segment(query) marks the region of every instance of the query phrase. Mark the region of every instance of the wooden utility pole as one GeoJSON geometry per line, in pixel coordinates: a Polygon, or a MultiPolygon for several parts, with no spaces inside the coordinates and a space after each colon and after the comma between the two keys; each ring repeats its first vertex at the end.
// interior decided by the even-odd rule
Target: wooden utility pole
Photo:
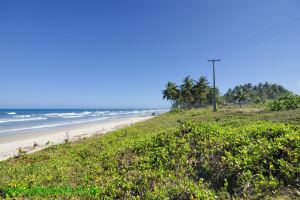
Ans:
{"type": "Polygon", "coordinates": [[[216,102],[216,93],[215,78],[215,62],[218,62],[222,60],[218,59],[211,59],[209,60],[208,61],[208,62],[212,62],[213,66],[213,111],[215,112],[217,111],[216,102]]]}

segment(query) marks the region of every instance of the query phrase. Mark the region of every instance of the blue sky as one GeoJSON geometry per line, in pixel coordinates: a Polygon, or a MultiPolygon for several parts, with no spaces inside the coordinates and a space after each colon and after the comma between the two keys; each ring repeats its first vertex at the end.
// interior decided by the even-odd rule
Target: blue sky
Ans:
{"type": "Polygon", "coordinates": [[[300,0],[294,0],[184,0],[108,0],[104,1],[48,0],[28,0],[24,1],[2,0],[0,6],[0,108],[148,108],[168,107],[168,103],[161,99],[161,91],[168,80],[180,83],[185,75],[197,78],[202,75],[207,76],[211,82],[212,66],[207,62],[207,58],[222,58],[221,62],[217,64],[217,85],[223,93],[230,87],[248,82],[255,83],[267,81],[280,84],[300,95],[300,0]]]}

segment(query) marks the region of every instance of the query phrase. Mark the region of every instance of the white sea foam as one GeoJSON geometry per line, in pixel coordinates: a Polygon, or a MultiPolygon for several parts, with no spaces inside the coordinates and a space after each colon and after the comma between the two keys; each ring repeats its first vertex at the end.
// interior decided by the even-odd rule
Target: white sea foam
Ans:
{"type": "Polygon", "coordinates": [[[122,110],[120,111],[99,111],[91,112],[87,111],[79,113],[72,112],[68,113],[50,113],[42,115],[45,116],[53,118],[61,118],[68,119],[85,117],[89,117],[108,116],[113,116],[126,115],[145,114],[149,114],[153,112],[160,113],[166,111],[164,110],[122,110]]]}
{"type": "Polygon", "coordinates": [[[90,122],[101,121],[107,119],[109,119],[109,117],[105,117],[101,118],[98,118],[86,120],[76,121],[63,123],[51,124],[42,125],[29,127],[18,128],[16,129],[12,129],[0,131],[0,135],[2,133],[8,133],[21,131],[25,131],[39,129],[44,129],[49,128],[62,126],[69,125],[85,123],[90,122]]]}
{"type": "Polygon", "coordinates": [[[78,118],[82,118],[84,116],[80,115],[77,115],[79,116],[76,115],[72,116],[65,116],[61,118],[67,119],[78,118]]]}
{"type": "Polygon", "coordinates": [[[12,117],[16,118],[30,118],[32,116],[30,115],[16,115],[12,117]]]}
{"type": "Polygon", "coordinates": [[[91,114],[90,116],[94,117],[99,116],[108,115],[109,112],[110,114],[110,111],[103,111],[99,112],[101,111],[97,111],[92,113],[91,114]]]}
{"type": "Polygon", "coordinates": [[[150,114],[154,112],[157,113],[161,113],[166,112],[169,110],[167,109],[163,109],[159,110],[140,110],[124,111],[112,112],[107,115],[113,116],[118,115],[130,115],[145,114],[150,114]]]}
{"type": "Polygon", "coordinates": [[[54,113],[44,114],[45,116],[52,117],[64,117],[65,116],[76,115],[76,113],[74,112],[70,113],[54,113]]]}
{"type": "Polygon", "coordinates": [[[65,118],[70,116],[70,118],[72,118],[71,116],[81,116],[79,117],[88,116],[90,113],[91,115],[91,112],[85,111],[86,112],[77,113],[73,112],[69,113],[54,113],[44,114],[45,116],[50,117],[60,117],[65,118]]]}
{"type": "Polygon", "coordinates": [[[8,115],[15,115],[17,113],[15,112],[7,112],[8,115]]]}
{"type": "Polygon", "coordinates": [[[40,117],[35,117],[33,118],[16,119],[0,119],[0,123],[7,123],[16,122],[31,121],[41,120],[45,120],[48,118],[40,117]]]}

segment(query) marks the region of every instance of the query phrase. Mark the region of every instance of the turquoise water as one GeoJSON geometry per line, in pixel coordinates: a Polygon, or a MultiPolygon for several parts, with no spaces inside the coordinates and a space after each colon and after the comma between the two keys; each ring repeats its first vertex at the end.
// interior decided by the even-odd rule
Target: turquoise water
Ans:
{"type": "Polygon", "coordinates": [[[0,109],[0,135],[14,134],[19,133],[23,133],[35,131],[45,130],[55,128],[70,126],[77,124],[82,124],[84,123],[101,121],[113,118],[125,116],[148,116],[154,113],[158,114],[168,111],[164,109],[102,109],[0,109]]]}

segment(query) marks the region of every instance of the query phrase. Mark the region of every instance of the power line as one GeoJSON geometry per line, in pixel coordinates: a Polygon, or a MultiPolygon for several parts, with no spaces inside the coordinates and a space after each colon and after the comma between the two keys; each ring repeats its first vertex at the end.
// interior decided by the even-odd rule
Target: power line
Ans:
{"type": "Polygon", "coordinates": [[[267,72],[263,73],[249,74],[240,75],[234,76],[229,76],[221,77],[219,78],[225,79],[234,78],[247,77],[262,76],[269,75],[280,74],[285,73],[296,72],[300,71],[300,68],[296,68],[298,69],[283,70],[281,71],[267,72]]]}

